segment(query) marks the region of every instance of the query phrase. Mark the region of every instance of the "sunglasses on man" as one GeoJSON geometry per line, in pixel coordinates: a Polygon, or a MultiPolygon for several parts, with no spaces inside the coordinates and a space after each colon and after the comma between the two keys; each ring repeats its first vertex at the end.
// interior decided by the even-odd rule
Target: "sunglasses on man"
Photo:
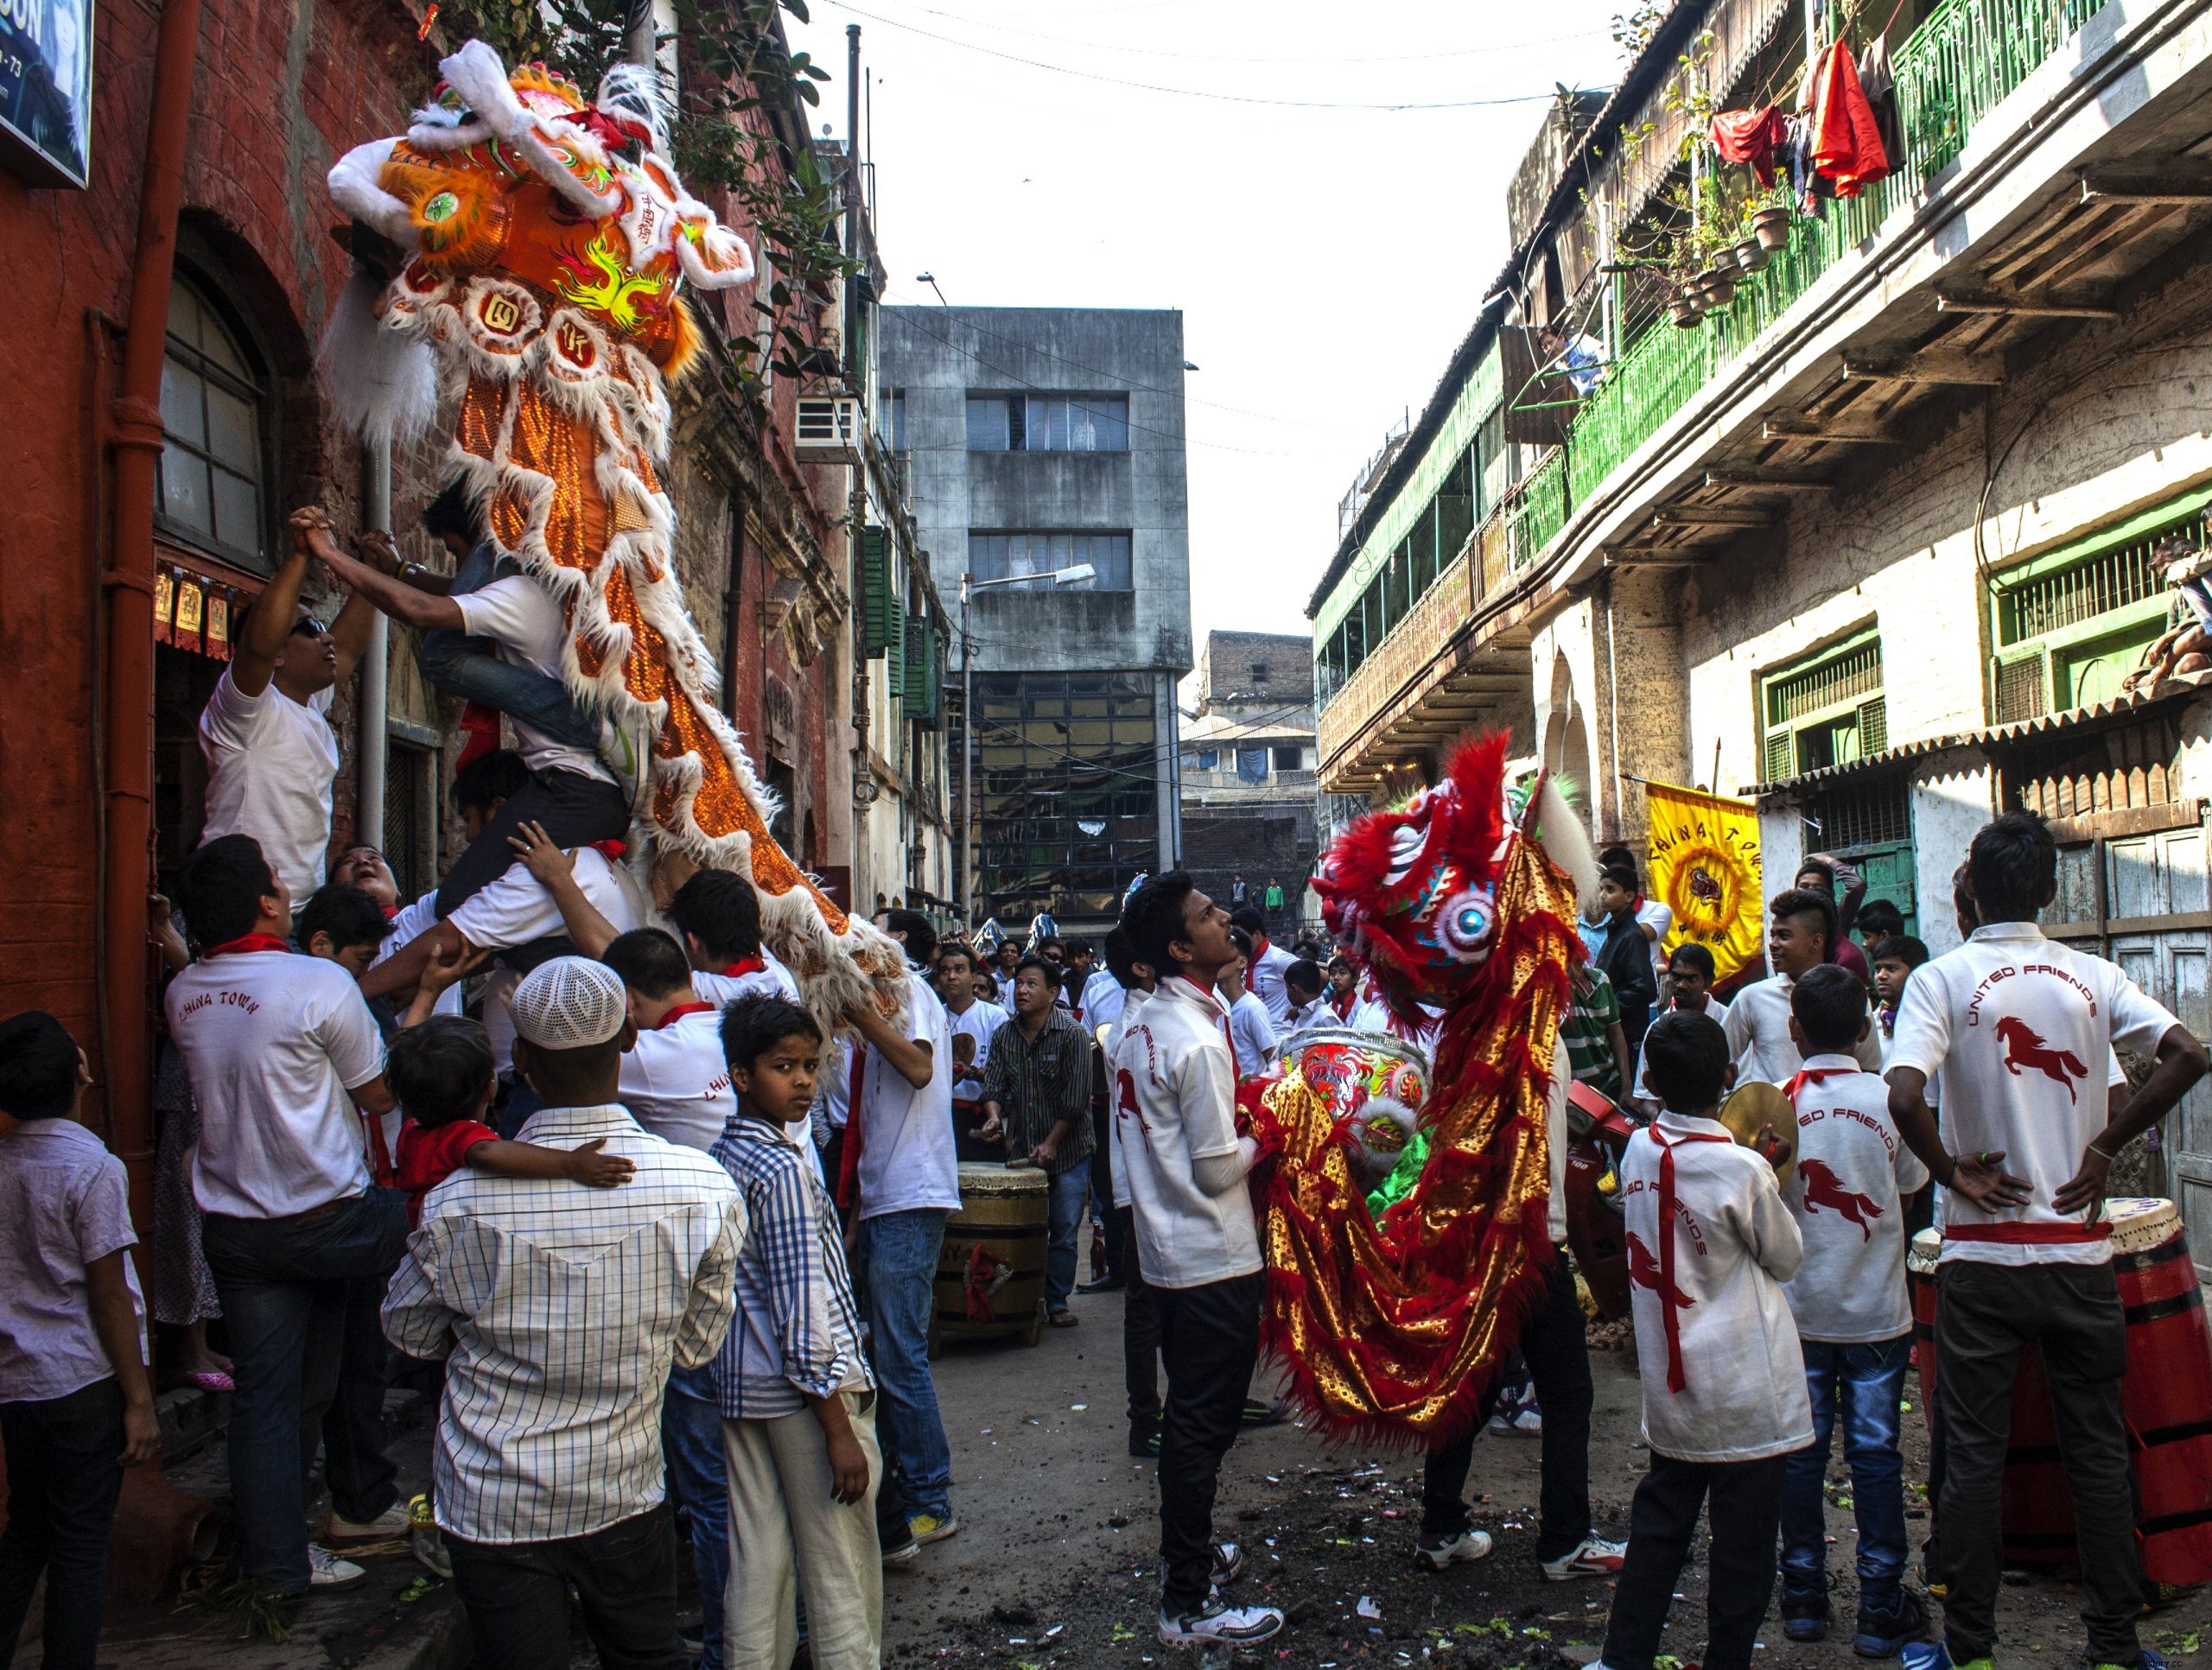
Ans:
{"type": "Polygon", "coordinates": [[[330,627],[318,617],[308,615],[301,618],[295,622],[291,629],[291,636],[319,638],[329,634],[330,627]]]}

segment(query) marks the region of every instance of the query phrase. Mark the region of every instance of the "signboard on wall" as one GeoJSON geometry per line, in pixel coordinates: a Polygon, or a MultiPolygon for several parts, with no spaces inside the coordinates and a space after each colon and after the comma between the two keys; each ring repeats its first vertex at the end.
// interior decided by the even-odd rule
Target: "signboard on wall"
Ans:
{"type": "Polygon", "coordinates": [[[0,0],[0,162],[34,185],[82,188],[87,181],[91,124],[93,0],[0,0]]]}

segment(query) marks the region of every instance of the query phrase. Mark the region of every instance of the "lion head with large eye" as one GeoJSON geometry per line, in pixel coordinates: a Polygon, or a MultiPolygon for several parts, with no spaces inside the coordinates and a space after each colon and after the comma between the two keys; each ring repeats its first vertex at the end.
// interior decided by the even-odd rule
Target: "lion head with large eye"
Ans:
{"type": "Polygon", "coordinates": [[[1313,883],[1324,902],[1324,920],[1401,1018],[1418,1024],[1420,1006],[1452,1008],[1484,984],[1497,931],[1497,884],[1515,828],[1504,778],[1509,735],[1502,733],[1468,742],[1455,752],[1442,783],[1417,795],[1401,810],[1369,815],[1351,825],[1323,854],[1313,883]]]}

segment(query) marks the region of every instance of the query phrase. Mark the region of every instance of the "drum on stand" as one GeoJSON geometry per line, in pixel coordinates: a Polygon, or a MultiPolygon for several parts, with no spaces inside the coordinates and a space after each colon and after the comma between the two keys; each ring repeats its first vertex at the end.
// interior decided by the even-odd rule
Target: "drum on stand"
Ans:
{"type": "MultiPolygon", "coordinates": [[[[2107,1201],[2114,1273],[2126,1321],[2128,1362],[2121,1392],[2137,1497],[2139,1550],[2145,1576],[2155,1583],[2182,1585],[2212,1580],[2212,1340],[2179,1215],[2170,1200],[2138,1198],[2107,1201]]],[[[2076,1558],[2073,1514],[2040,1351],[2031,1345],[2022,1351],[2014,1387],[2000,1514],[2007,1565],[2071,1565],[2076,1558]]],[[[1936,1231],[1916,1235],[1908,1262],[1924,1400],[1932,1422],[1934,1404],[1936,1231]]]]}
{"type": "Polygon", "coordinates": [[[958,1167],[962,1207],[948,1218],[934,1285],[932,1343],[942,1335],[999,1338],[1020,1334],[1030,1346],[1039,1343],[1044,1324],[1044,1281],[1049,1228],[1047,1173],[1037,1167],[1010,1168],[996,1163],[963,1162],[958,1167]]]}

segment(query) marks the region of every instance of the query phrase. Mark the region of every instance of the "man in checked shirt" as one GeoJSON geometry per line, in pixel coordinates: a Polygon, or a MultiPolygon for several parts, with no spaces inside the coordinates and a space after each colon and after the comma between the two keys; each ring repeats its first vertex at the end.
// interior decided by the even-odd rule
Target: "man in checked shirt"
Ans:
{"type": "Polygon", "coordinates": [[[984,1142],[1004,1138],[1010,1164],[1041,1166],[1050,1178],[1048,1245],[1044,1292],[1048,1320],[1054,1327],[1073,1327],[1078,1321],[1068,1304],[1077,1273],[1077,1242],[1088,1194],[1093,1134],[1090,1115],[1090,1038],[1067,1011],[1056,1007],[1060,973],[1045,960],[1033,956],[1022,959],[1014,974],[1014,1019],[995,1036],[984,1073],[982,1098],[987,1118],[975,1134],[984,1142]]]}
{"type": "Polygon", "coordinates": [[[602,1661],[640,1670],[684,1670],[688,1660],[674,1625],[676,1538],[664,1498],[660,1413],[671,1363],[697,1368],[715,1357],[734,1311],[734,1275],[747,1221],[741,1193],[715,1159],[643,1131],[618,1102],[620,1057],[635,1035],[621,979],[602,963],[569,956],[544,962],[520,982],[512,998],[516,1067],[543,1103],[520,1130],[521,1140],[569,1147],[598,1137],[636,1170],[620,1189],[594,1191],[564,1178],[508,1178],[464,1169],[432,1190],[382,1307],[386,1337],[409,1356],[448,1362],[433,1455],[435,1511],[469,1621],[480,1670],[567,1670],[570,1588],[602,1661]]]}

